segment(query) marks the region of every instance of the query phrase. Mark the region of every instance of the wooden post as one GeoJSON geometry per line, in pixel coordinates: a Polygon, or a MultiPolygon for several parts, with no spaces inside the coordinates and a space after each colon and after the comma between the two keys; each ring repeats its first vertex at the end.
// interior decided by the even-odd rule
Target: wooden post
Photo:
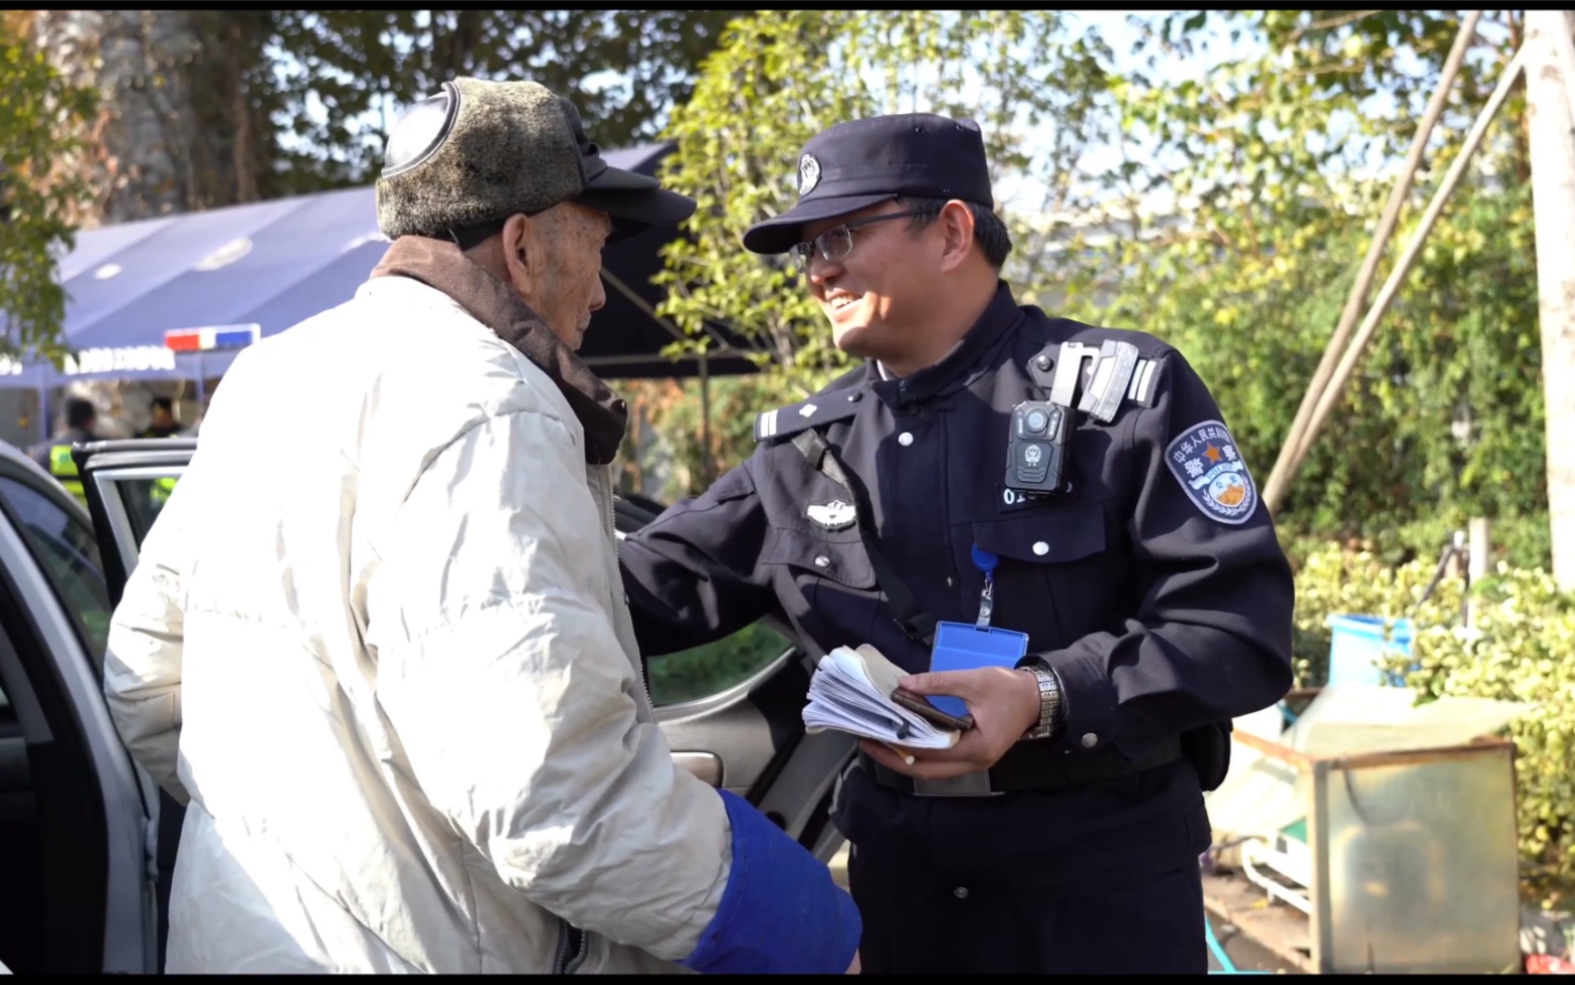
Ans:
{"type": "Polygon", "coordinates": [[[1551,531],[1553,576],[1560,589],[1575,592],[1575,442],[1570,439],[1575,425],[1575,114],[1570,103],[1575,97],[1575,79],[1568,78],[1560,63],[1575,60],[1569,53],[1571,24],[1566,11],[1526,10],[1528,129],[1532,177],[1546,434],[1546,473],[1551,531]]]}
{"type": "Polygon", "coordinates": [[[715,472],[711,438],[711,407],[709,383],[709,370],[707,354],[703,349],[699,355],[699,372],[701,411],[702,471],[704,485],[708,488],[715,479],[715,472]]]}
{"type": "Polygon", "coordinates": [[[1416,230],[1363,320],[1348,348],[1341,358],[1328,385],[1319,397],[1298,446],[1286,466],[1287,483],[1296,473],[1315,442],[1323,422],[1336,404],[1362,353],[1426,242],[1428,236],[1483,138],[1494,116],[1508,96],[1526,61],[1526,51],[1523,46],[1506,66],[1497,86],[1466,136],[1462,147],[1443,177],[1416,230]]]}
{"type": "Polygon", "coordinates": [[[1473,11],[1462,24],[1444,64],[1437,86],[1423,115],[1364,260],[1350,291],[1338,323],[1309,384],[1264,490],[1264,502],[1271,514],[1277,510],[1294,475],[1290,462],[1301,442],[1317,401],[1330,379],[1368,298],[1380,260],[1388,244],[1413,181],[1429,138],[1444,108],[1481,16],[1481,11],[1473,11]]]}
{"type": "MultiPolygon", "coordinates": [[[[1471,518],[1468,525],[1469,537],[1467,585],[1468,592],[1479,581],[1488,576],[1492,569],[1490,523],[1487,518],[1471,518]]],[[[1476,611],[1476,604],[1468,595],[1466,606],[1466,623],[1468,627],[1475,625],[1476,611]]]]}

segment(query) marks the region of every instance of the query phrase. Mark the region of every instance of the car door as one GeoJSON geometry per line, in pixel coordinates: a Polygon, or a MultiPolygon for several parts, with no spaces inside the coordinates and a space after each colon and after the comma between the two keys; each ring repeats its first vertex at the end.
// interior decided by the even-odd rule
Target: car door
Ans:
{"type": "Polygon", "coordinates": [[[0,954],[17,973],[154,972],[155,919],[147,852],[152,789],[120,744],[102,695],[102,657],[111,609],[92,530],[84,511],[59,483],[14,448],[0,442],[0,785],[0,882],[7,890],[0,902],[0,954]]]}
{"type": "MultiPolygon", "coordinates": [[[[853,739],[838,733],[806,734],[801,717],[813,664],[788,627],[762,622],[707,647],[651,660],[650,677],[657,718],[667,738],[675,762],[712,786],[728,789],[744,797],[824,861],[829,861],[841,845],[841,837],[828,820],[835,779],[856,752],[853,739]]],[[[139,547],[158,514],[171,483],[179,479],[196,447],[196,439],[175,439],[97,442],[75,450],[101,552],[110,595],[118,603],[127,576],[136,564],[139,547]]],[[[159,821],[160,939],[162,952],[168,887],[181,808],[163,794],[159,821]]],[[[651,512],[620,501],[616,521],[621,536],[651,520],[651,512]]]]}

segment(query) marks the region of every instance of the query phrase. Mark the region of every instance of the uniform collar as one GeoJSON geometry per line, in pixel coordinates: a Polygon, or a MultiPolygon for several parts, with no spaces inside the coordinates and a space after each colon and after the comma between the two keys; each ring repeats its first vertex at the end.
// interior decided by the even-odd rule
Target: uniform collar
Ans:
{"type": "Polygon", "coordinates": [[[988,351],[1003,338],[1007,329],[1023,316],[1006,281],[998,281],[997,292],[986,309],[957,345],[938,363],[902,378],[887,379],[882,367],[872,360],[868,364],[866,378],[877,397],[887,404],[905,404],[923,401],[966,384],[969,370],[977,366],[988,351]]]}

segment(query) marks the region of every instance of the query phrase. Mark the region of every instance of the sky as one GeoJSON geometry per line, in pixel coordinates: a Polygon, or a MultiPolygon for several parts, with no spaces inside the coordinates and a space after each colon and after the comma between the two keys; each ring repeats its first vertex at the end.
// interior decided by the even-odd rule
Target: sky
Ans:
{"type": "MultiPolygon", "coordinates": [[[[1136,64],[1130,53],[1139,34],[1128,22],[1132,16],[1150,17],[1162,15],[1168,11],[1074,11],[1079,21],[1099,30],[1116,55],[1114,69],[1122,71],[1136,64]]],[[[1201,75],[1206,66],[1177,63],[1161,67],[1163,77],[1179,80],[1184,77],[1201,75]]],[[[1089,167],[1104,168],[1119,160],[1119,151],[1109,146],[1087,160],[1089,167]]],[[[609,72],[589,77],[584,81],[587,87],[595,89],[618,84],[618,74],[609,72]]],[[[326,118],[322,104],[309,93],[306,106],[308,114],[320,123],[326,118]]],[[[363,125],[374,131],[382,122],[382,110],[374,110],[363,117],[363,125]]],[[[302,143],[293,133],[284,132],[280,139],[289,149],[299,149],[302,143]]],[[[1004,186],[1001,191],[1003,200],[1016,198],[1019,190],[1004,186]]],[[[276,52],[277,57],[288,58],[283,52],[276,52]]]]}
{"type": "MultiPolygon", "coordinates": [[[[1111,69],[1119,75],[1142,67],[1132,50],[1142,34],[1131,21],[1150,22],[1173,11],[1101,11],[1067,11],[1077,22],[1098,31],[1112,52],[1111,69]]],[[[1205,55],[1191,59],[1176,58],[1157,67],[1158,81],[1175,83],[1187,79],[1200,79],[1224,58],[1237,58],[1255,53],[1256,45],[1246,39],[1233,43],[1219,32],[1207,27],[1202,38],[1205,55]]],[[[997,196],[1006,208],[1037,210],[1043,191],[1030,179],[1008,179],[998,183],[997,196]]],[[[1116,144],[1090,147],[1082,162],[1083,170],[1092,173],[1108,172],[1122,160],[1122,149],[1116,144]]],[[[1024,134],[1027,146],[1049,139],[1051,122],[1024,134]]],[[[1369,177],[1392,169],[1400,162],[1396,159],[1371,162],[1364,170],[1369,177]]],[[[587,87],[619,84],[616,75],[607,74],[586,79],[587,87]]],[[[383,121],[383,108],[367,114],[363,122],[374,133],[383,121]]],[[[1131,144],[1125,151],[1137,157],[1158,152],[1151,145],[1131,144]]],[[[308,112],[321,119],[321,105],[309,97],[308,112]]],[[[1329,139],[1340,139],[1340,133],[1333,132],[1329,139]]],[[[1382,109],[1393,110],[1392,102],[1382,109]]],[[[388,110],[390,117],[398,110],[388,110]]]]}

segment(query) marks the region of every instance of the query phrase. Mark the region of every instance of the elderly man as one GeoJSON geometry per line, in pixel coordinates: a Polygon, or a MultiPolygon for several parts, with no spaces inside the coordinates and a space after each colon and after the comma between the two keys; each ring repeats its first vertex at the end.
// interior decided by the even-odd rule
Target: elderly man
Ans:
{"type": "Polygon", "coordinates": [[[380,227],[394,245],[354,299],[241,353],[214,399],[193,463],[147,539],[112,626],[105,685],[117,725],[137,760],[188,808],[172,890],[168,970],[389,972],[844,971],[854,959],[860,919],[825,867],[737,796],[717,792],[675,766],[652,714],[615,559],[610,465],[625,428],[625,407],[573,354],[604,296],[598,273],[606,240],[688,217],[695,203],[604,163],[571,104],[536,84],[460,79],[413,107],[393,130],[377,192],[380,227]],[[313,393],[312,402],[278,400],[283,391],[313,393]]]}

